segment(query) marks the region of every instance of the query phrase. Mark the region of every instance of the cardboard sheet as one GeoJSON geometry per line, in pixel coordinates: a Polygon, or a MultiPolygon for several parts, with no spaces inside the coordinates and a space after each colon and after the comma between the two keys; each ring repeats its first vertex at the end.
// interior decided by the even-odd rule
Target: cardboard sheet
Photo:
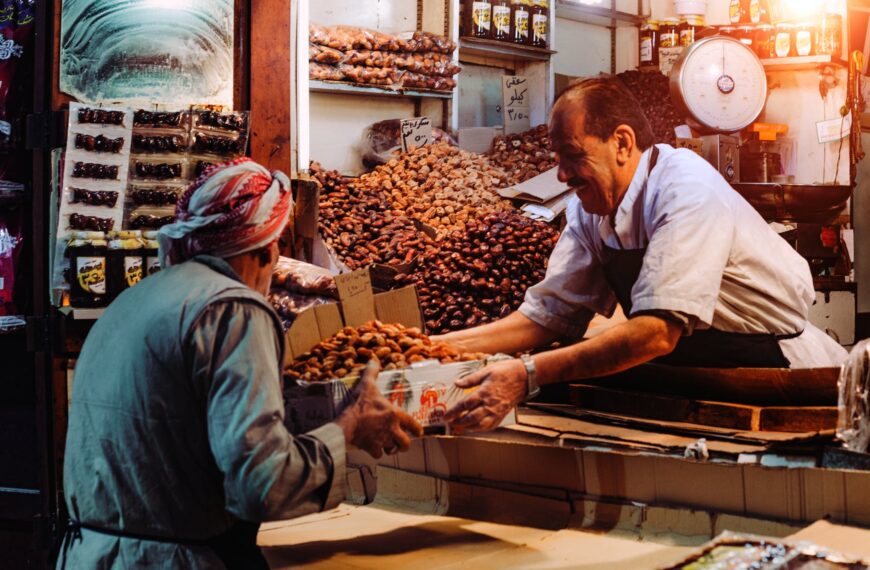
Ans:
{"type": "Polygon", "coordinates": [[[566,193],[569,189],[568,185],[559,181],[557,177],[558,173],[558,168],[553,168],[531,179],[516,185],[498,190],[499,195],[505,198],[514,199],[541,204],[543,204],[560,196],[566,193]]]}
{"type": "Polygon", "coordinates": [[[344,505],[335,510],[294,520],[263,524],[257,540],[273,569],[370,569],[382,570],[418,568],[437,569],[472,567],[476,570],[512,568],[608,570],[633,570],[655,568],[686,555],[692,548],[649,542],[639,542],[636,537],[577,530],[545,530],[516,525],[496,524],[466,519],[379,508],[375,506],[355,507],[344,505]]]}
{"type": "Polygon", "coordinates": [[[841,553],[854,556],[866,563],[870,563],[870,530],[842,525],[835,524],[825,520],[821,520],[790,536],[790,540],[808,541],[841,553]]]}

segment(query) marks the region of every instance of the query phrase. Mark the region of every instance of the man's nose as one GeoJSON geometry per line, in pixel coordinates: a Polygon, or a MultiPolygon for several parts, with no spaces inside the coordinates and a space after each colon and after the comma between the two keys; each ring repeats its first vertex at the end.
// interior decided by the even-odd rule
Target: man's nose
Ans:
{"type": "Polygon", "coordinates": [[[563,183],[567,183],[571,178],[570,174],[564,167],[560,166],[557,172],[557,179],[563,183]]]}

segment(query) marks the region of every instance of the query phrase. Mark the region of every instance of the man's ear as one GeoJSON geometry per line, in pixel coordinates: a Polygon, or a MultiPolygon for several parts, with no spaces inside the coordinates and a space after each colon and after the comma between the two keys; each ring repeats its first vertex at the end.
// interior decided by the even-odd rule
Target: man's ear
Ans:
{"type": "Polygon", "coordinates": [[[634,151],[637,147],[636,138],[634,131],[629,125],[621,124],[615,130],[613,136],[613,140],[616,147],[616,158],[619,166],[623,166],[628,163],[634,151]]]}

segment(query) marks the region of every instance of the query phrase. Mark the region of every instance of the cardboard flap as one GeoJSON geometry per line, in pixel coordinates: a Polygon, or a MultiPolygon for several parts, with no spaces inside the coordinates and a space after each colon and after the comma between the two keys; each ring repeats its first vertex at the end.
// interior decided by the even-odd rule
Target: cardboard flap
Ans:
{"type": "Polygon", "coordinates": [[[314,313],[316,317],[316,324],[319,336],[318,342],[332,336],[342,329],[344,325],[342,321],[340,310],[338,304],[327,304],[314,307],[314,313]]]}
{"type": "Polygon", "coordinates": [[[315,312],[317,308],[304,311],[297,316],[286,336],[289,344],[290,350],[294,358],[306,352],[319,343],[321,339],[318,328],[317,319],[315,312]]]}
{"type": "Polygon", "coordinates": [[[549,170],[531,179],[516,185],[498,190],[498,194],[506,198],[523,200],[524,201],[542,204],[560,196],[570,190],[568,185],[558,180],[558,167],[549,170]]]}
{"type": "Polygon", "coordinates": [[[400,323],[408,327],[416,327],[423,330],[424,323],[420,310],[415,286],[404,287],[404,288],[375,295],[374,300],[374,305],[378,320],[385,323],[400,323]]]}
{"type": "Polygon", "coordinates": [[[340,297],[345,325],[354,327],[359,326],[376,319],[374,303],[374,296],[369,269],[365,268],[351,273],[336,276],[335,280],[340,297]]]}

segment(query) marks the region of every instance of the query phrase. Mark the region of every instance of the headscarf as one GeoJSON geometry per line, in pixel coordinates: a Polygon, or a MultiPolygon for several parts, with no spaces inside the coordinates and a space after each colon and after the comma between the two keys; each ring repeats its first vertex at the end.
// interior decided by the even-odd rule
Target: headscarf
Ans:
{"type": "Polygon", "coordinates": [[[200,254],[207,254],[225,258],[262,248],[277,240],[288,222],[292,204],[290,182],[286,175],[278,170],[272,172],[248,158],[241,158],[209,167],[182,195],[176,207],[176,222],[162,228],[157,235],[161,267],[180,263],[200,254]]]}

